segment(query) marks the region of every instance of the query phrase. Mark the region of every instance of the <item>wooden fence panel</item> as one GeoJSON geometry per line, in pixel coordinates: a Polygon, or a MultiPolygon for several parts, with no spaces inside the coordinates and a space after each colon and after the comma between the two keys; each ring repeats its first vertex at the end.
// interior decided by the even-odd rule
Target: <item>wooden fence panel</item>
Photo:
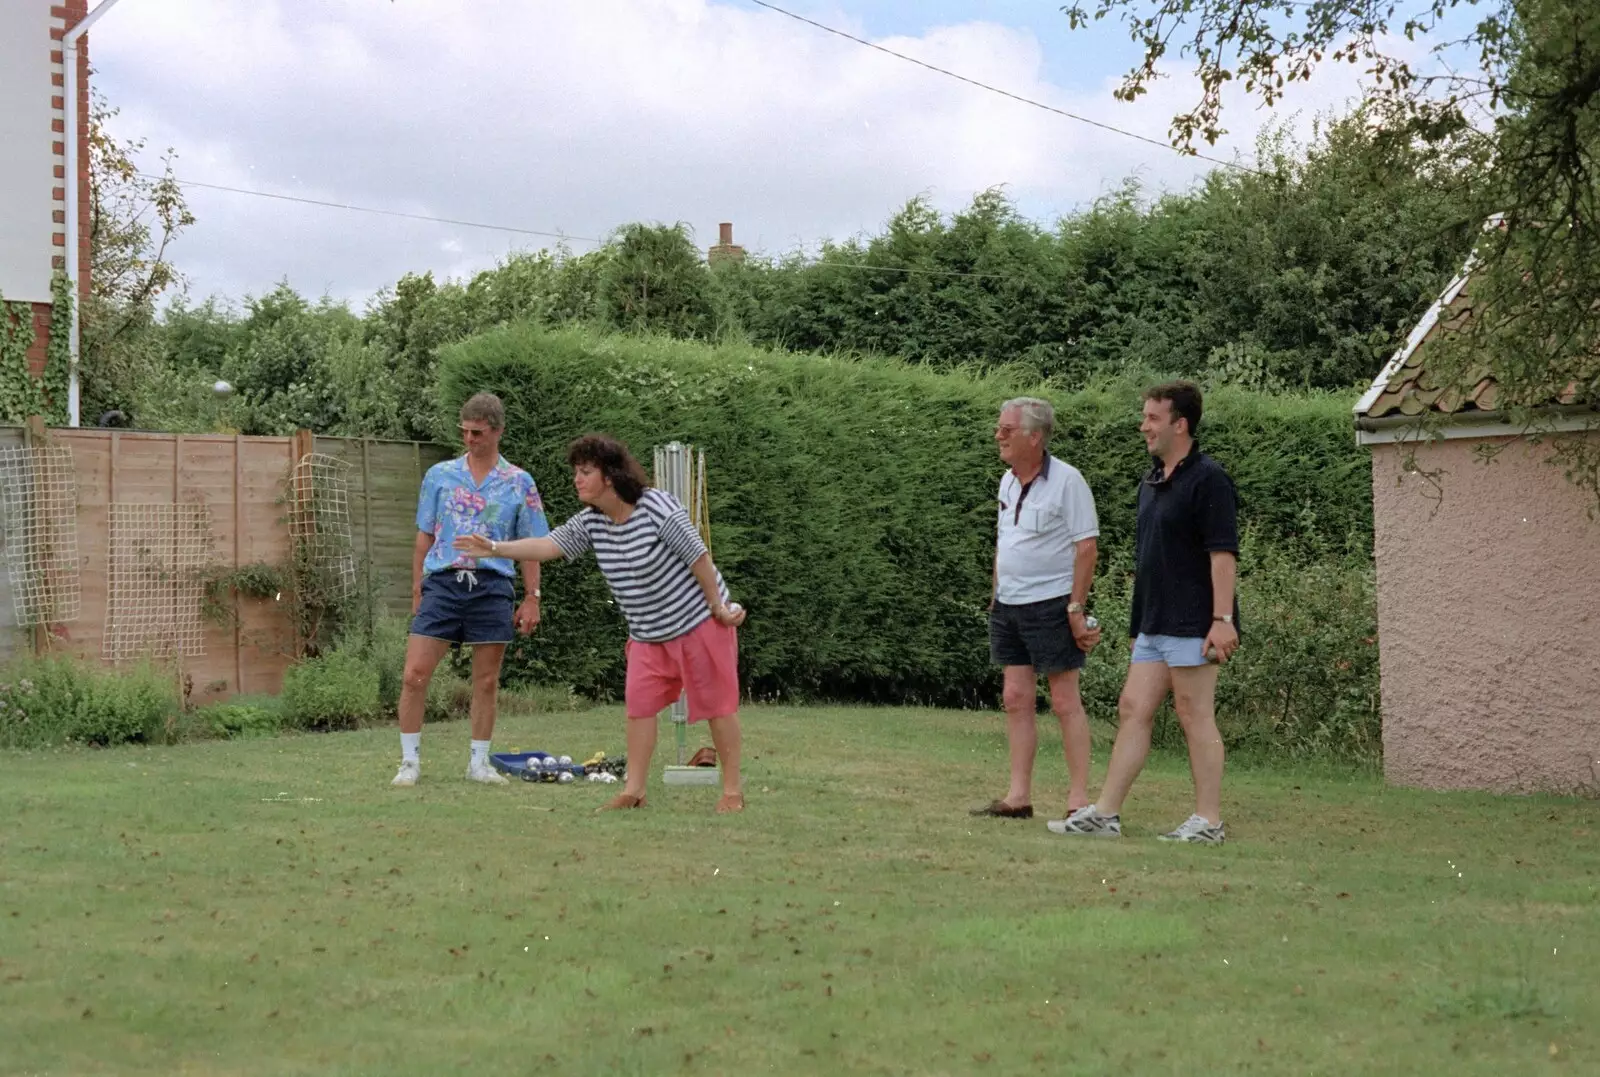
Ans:
{"type": "Polygon", "coordinates": [[[398,616],[409,615],[417,500],[423,475],[435,463],[455,455],[453,448],[431,443],[317,437],[315,451],[342,460],[349,468],[349,491],[353,546],[363,579],[382,609],[398,616]]]}
{"type": "MultiPolygon", "coordinates": [[[[384,608],[398,615],[408,614],[415,505],[422,470],[453,453],[448,447],[422,443],[323,438],[252,437],[220,434],[186,435],[113,430],[56,428],[46,434],[52,442],[71,448],[77,489],[77,519],[82,613],[74,622],[52,626],[45,646],[100,660],[108,609],[110,506],[114,503],[200,503],[208,506],[212,538],[211,563],[226,570],[256,563],[284,566],[291,554],[285,497],[296,449],[311,445],[350,464],[350,511],[356,556],[384,608]]],[[[275,693],[297,647],[285,600],[241,598],[232,619],[205,622],[203,655],[186,657],[179,664],[192,685],[192,702],[201,703],[242,693],[275,693]]],[[[26,648],[27,637],[16,631],[8,578],[0,571],[0,629],[0,661],[26,648]]],[[[22,429],[0,426],[0,447],[23,444],[22,429]]]]}

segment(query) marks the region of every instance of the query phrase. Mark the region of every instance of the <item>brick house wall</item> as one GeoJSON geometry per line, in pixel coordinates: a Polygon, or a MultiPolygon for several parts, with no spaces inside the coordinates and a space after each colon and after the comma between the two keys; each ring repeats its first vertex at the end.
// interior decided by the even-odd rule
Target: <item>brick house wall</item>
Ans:
{"type": "MultiPolygon", "coordinates": [[[[66,227],[65,82],[63,39],[66,32],[88,14],[88,0],[67,0],[61,3],[35,0],[50,7],[50,41],[41,41],[38,47],[50,50],[51,143],[53,176],[52,195],[52,248],[50,254],[52,271],[65,270],[66,227]]],[[[79,302],[89,293],[90,218],[88,169],[89,83],[88,35],[78,42],[77,114],[79,138],[79,302]]],[[[31,303],[34,339],[28,355],[31,370],[40,375],[45,364],[52,305],[47,302],[31,303]]]]}

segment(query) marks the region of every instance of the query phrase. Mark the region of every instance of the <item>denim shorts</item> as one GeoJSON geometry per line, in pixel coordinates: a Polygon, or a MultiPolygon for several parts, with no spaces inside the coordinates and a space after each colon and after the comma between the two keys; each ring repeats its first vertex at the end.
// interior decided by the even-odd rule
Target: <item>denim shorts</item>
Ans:
{"type": "Polygon", "coordinates": [[[1073,637],[1066,608],[1069,598],[1064,596],[1042,601],[1015,605],[996,602],[990,613],[990,639],[991,661],[1000,666],[1032,666],[1037,674],[1047,675],[1084,668],[1086,656],[1073,637]]]}
{"type": "Polygon", "coordinates": [[[422,582],[421,602],[409,628],[412,634],[468,645],[510,643],[514,637],[513,614],[515,591],[512,579],[493,571],[481,569],[475,572],[448,569],[427,575],[422,582]]]}
{"type": "Polygon", "coordinates": [[[1141,633],[1134,640],[1131,663],[1163,663],[1170,667],[1193,667],[1206,665],[1208,661],[1203,655],[1204,637],[1184,637],[1141,633]]]}

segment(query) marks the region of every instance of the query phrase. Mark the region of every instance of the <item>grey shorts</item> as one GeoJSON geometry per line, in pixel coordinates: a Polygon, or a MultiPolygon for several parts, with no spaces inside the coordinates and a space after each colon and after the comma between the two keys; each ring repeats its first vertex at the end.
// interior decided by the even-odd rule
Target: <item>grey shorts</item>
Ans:
{"type": "Polygon", "coordinates": [[[1014,605],[996,602],[989,617],[991,660],[1000,666],[1032,666],[1036,673],[1045,675],[1080,669],[1085,665],[1086,657],[1073,638],[1066,609],[1068,598],[1064,596],[1038,602],[1014,605]]]}

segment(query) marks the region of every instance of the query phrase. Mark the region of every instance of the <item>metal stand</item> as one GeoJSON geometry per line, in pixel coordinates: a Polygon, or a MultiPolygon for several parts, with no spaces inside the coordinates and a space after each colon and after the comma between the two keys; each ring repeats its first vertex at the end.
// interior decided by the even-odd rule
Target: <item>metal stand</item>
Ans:
{"type": "MultiPolygon", "coordinates": [[[[705,499],[705,467],[704,452],[678,442],[672,442],[664,446],[656,446],[654,453],[654,484],[683,504],[709,551],[710,545],[708,508],[705,499]]],[[[720,784],[720,768],[685,766],[687,747],[687,698],[681,695],[667,711],[673,724],[678,764],[664,768],[663,780],[668,785],[714,786],[720,784]]]]}

